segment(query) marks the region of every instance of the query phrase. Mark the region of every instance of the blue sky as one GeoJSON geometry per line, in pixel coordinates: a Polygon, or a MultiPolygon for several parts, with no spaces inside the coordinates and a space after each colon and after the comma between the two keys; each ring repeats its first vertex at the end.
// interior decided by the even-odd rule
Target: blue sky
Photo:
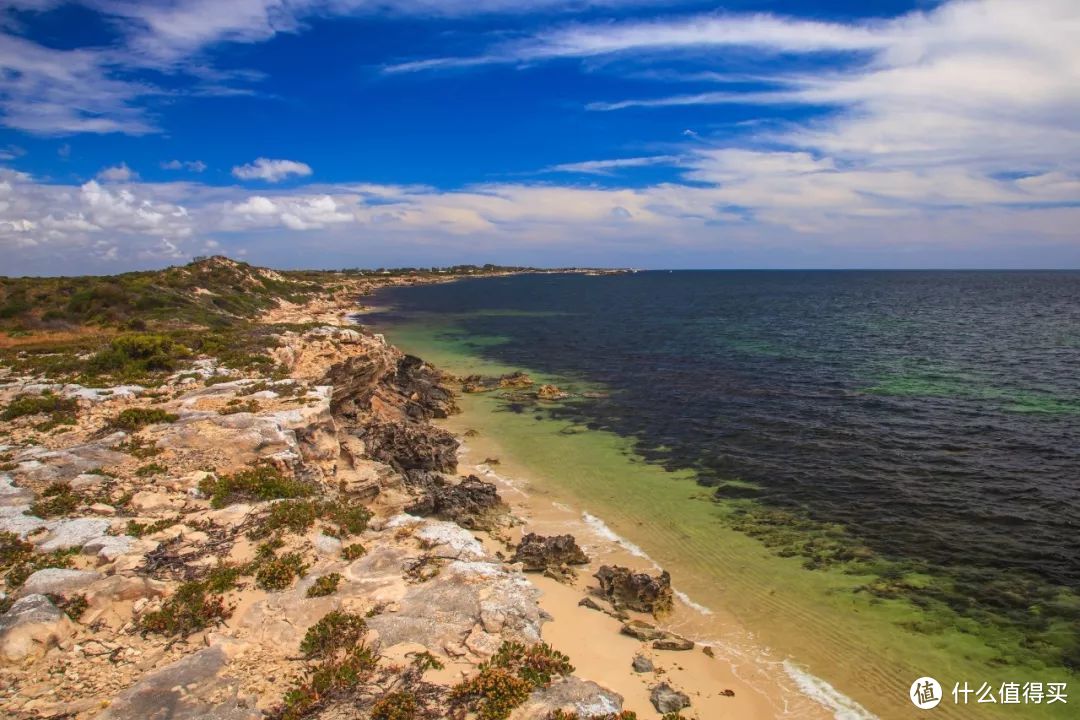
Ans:
{"type": "Polygon", "coordinates": [[[85,0],[9,0],[0,11],[0,237],[5,274],[102,272],[167,265],[215,252],[280,267],[419,265],[472,262],[659,267],[1080,267],[1080,6],[1074,0],[820,1],[737,0],[723,4],[674,0],[85,0]]]}

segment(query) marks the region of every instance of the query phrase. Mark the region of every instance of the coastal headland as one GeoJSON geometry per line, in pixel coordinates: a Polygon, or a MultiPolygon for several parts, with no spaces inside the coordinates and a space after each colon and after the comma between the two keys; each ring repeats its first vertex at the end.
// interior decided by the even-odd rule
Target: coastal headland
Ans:
{"type": "MultiPolygon", "coordinates": [[[[358,300],[377,287],[521,270],[488,268],[443,272],[281,273],[209,257],[183,267],[107,278],[4,280],[0,348],[0,568],[4,582],[0,622],[0,706],[10,718],[389,718],[776,717],[787,713],[784,687],[767,671],[748,676],[715,649],[674,628],[692,609],[677,597],[671,576],[602,533],[576,536],[565,531],[579,515],[490,479],[476,453],[485,439],[446,429],[461,392],[489,382],[542,398],[560,393],[523,376],[460,379],[401,352],[353,320],[358,300]]],[[[809,702],[798,717],[828,717],[826,709],[809,702]]]]}

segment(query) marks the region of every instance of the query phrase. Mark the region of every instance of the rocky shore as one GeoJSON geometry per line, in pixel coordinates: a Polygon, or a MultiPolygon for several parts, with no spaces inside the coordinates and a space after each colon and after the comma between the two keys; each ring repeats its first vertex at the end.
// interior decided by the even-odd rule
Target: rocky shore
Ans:
{"type": "MultiPolygon", "coordinates": [[[[0,570],[4,579],[0,621],[0,709],[7,718],[372,718],[379,720],[450,717],[535,719],[585,717],[701,717],[694,697],[664,674],[692,654],[695,664],[712,660],[692,641],[656,626],[673,605],[670,577],[615,565],[599,567],[592,578],[578,571],[591,560],[573,536],[528,534],[494,485],[459,468],[459,438],[432,422],[456,413],[455,393],[501,387],[550,399],[561,392],[518,375],[493,380],[452,378],[351,322],[359,284],[294,303],[279,299],[261,319],[294,328],[278,334],[266,351],[275,373],[236,368],[212,356],[196,357],[153,387],[130,384],[99,388],[0,369],[0,570]],[[651,707],[624,707],[624,698],[575,665],[574,647],[546,642],[549,627],[564,621],[545,608],[543,595],[567,600],[590,644],[636,642],[633,660],[617,671],[647,687],[651,707]]],[[[717,697],[735,695],[729,688],[710,688],[717,697]]]]}

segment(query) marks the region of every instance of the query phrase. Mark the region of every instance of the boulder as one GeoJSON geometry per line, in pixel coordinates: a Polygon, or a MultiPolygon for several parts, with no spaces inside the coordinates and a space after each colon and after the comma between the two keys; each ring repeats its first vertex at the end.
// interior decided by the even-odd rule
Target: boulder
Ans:
{"type": "Polygon", "coordinates": [[[100,573],[93,571],[88,571],[58,568],[47,568],[37,571],[28,577],[17,593],[20,596],[39,594],[44,595],[50,594],[64,596],[79,593],[101,577],[100,573]]]}
{"type": "Polygon", "coordinates": [[[655,709],[661,714],[676,713],[685,708],[690,707],[691,703],[689,697],[684,693],[676,690],[666,683],[660,683],[652,688],[650,694],[650,699],[655,709]]]}
{"type": "Polygon", "coordinates": [[[50,523],[50,531],[38,545],[38,550],[45,553],[72,548],[81,548],[89,542],[104,536],[110,525],[110,520],[96,518],[78,518],[67,520],[62,520],[50,523]]]}
{"type": "Polygon", "coordinates": [[[451,484],[439,476],[431,476],[429,484],[423,489],[423,494],[414,504],[407,508],[407,512],[421,516],[433,516],[456,523],[471,530],[489,530],[505,525],[509,515],[509,509],[501,499],[494,485],[470,475],[456,484],[451,484]]]}
{"type": "Polygon", "coordinates": [[[554,681],[549,685],[533,692],[523,706],[513,716],[522,720],[546,720],[558,711],[582,718],[599,718],[616,716],[623,709],[623,698],[618,694],[602,687],[594,682],[583,680],[575,676],[571,676],[554,681]]]}
{"type": "Polygon", "coordinates": [[[572,535],[568,534],[556,536],[543,536],[533,533],[529,533],[523,536],[510,562],[522,562],[524,571],[541,572],[551,568],[557,569],[567,565],[581,565],[589,563],[589,559],[578,545],[572,535]]]}
{"type": "Polygon", "coordinates": [[[641,655],[636,655],[632,661],[632,667],[635,672],[640,673],[655,672],[655,666],[651,660],[641,655]]]}
{"type": "Polygon", "coordinates": [[[75,631],[75,624],[43,594],[32,594],[17,600],[7,612],[0,617],[0,661],[13,664],[36,660],[53,647],[65,646],[75,631]]]}
{"type": "Polygon", "coordinates": [[[614,607],[659,615],[670,611],[673,606],[673,595],[670,583],[670,574],[665,570],[657,578],[644,573],[635,573],[625,567],[604,565],[594,575],[599,582],[601,595],[610,601],[614,607]]]}

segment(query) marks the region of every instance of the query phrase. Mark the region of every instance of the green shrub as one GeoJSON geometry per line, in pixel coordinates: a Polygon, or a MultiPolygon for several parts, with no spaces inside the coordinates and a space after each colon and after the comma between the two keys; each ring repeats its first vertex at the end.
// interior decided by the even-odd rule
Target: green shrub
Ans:
{"type": "Polygon", "coordinates": [[[155,442],[134,435],[117,445],[112,449],[129,454],[138,459],[147,459],[159,455],[163,450],[157,446],[155,442]]]}
{"type": "Polygon", "coordinates": [[[145,613],[137,622],[143,631],[170,636],[186,636],[223,622],[231,616],[232,608],[225,605],[223,597],[219,594],[212,592],[205,581],[194,580],[182,583],[171,597],[165,602],[160,610],[145,613]]]}
{"type": "Polygon", "coordinates": [[[318,659],[331,657],[337,652],[360,644],[367,633],[367,625],[364,619],[358,615],[342,611],[332,611],[308,629],[300,646],[301,653],[308,659],[318,659]]]}
{"type": "Polygon", "coordinates": [[[166,335],[154,334],[127,334],[113,339],[108,348],[100,351],[89,360],[87,367],[91,373],[115,375],[119,377],[138,377],[152,373],[174,371],[179,360],[190,355],[190,351],[166,335]]]}
{"type": "Polygon", "coordinates": [[[316,489],[312,485],[287,477],[277,468],[267,464],[259,464],[231,475],[205,478],[200,484],[200,490],[210,498],[211,506],[219,509],[229,504],[245,500],[266,500],[304,497],[312,495],[316,489]]]}
{"type": "Polygon", "coordinates": [[[50,421],[56,424],[74,424],[78,407],[77,400],[70,398],[64,398],[46,391],[40,395],[20,394],[0,414],[0,420],[9,421],[22,417],[43,414],[50,414],[50,421]]]}
{"type": "Polygon", "coordinates": [[[64,612],[73,620],[78,621],[82,614],[89,608],[89,603],[85,595],[78,594],[68,597],[51,594],[45,596],[58,608],[64,612]]]}
{"type": "Polygon", "coordinates": [[[263,589],[273,591],[284,590],[291,585],[295,577],[304,575],[308,566],[303,562],[303,558],[297,553],[286,553],[286,554],[266,560],[260,564],[255,576],[257,585],[263,589]]]}
{"type": "Polygon", "coordinates": [[[71,566],[73,556],[80,551],[77,547],[45,554],[34,554],[31,545],[28,554],[21,555],[22,559],[18,559],[25,548],[13,544],[8,546],[7,554],[13,559],[13,563],[7,570],[5,581],[8,588],[12,590],[16,589],[22,585],[28,577],[39,570],[49,568],[67,568],[71,566]]]}
{"type": "Polygon", "coordinates": [[[339,584],[342,578],[341,574],[334,572],[318,578],[313,585],[308,588],[306,596],[310,598],[329,596],[336,592],[339,584]]]}
{"type": "Polygon", "coordinates": [[[419,705],[414,694],[406,691],[399,691],[389,693],[378,699],[371,708],[371,720],[416,720],[419,709],[419,705]]]}
{"type": "Polygon", "coordinates": [[[30,506],[29,513],[38,517],[45,518],[66,515],[75,511],[83,500],[82,496],[74,491],[69,484],[62,482],[52,482],[43,492],[43,497],[37,500],[30,506]]]}
{"type": "Polygon", "coordinates": [[[505,720],[515,709],[526,701],[534,688],[531,684],[508,671],[500,668],[485,667],[476,676],[457,685],[452,689],[450,697],[452,702],[463,705],[477,714],[479,720],[505,720]]]}
{"type": "Polygon", "coordinates": [[[128,408],[121,412],[108,423],[111,428],[128,432],[135,432],[149,425],[173,423],[178,419],[177,415],[169,413],[159,408],[128,408]]]}
{"type": "Polygon", "coordinates": [[[352,561],[361,557],[366,554],[366,549],[361,543],[354,543],[344,547],[342,551],[342,557],[348,561],[352,561]]]}
{"type": "Polygon", "coordinates": [[[153,476],[163,474],[167,471],[167,467],[158,463],[151,463],[140,467],[135,472],[136,476],[144,478],[153,476]]]}
{"type": "Polygon", "coordinates": [[[528,646],[512,642],[504,642],[494,656],[488,661],[480,665],[480,671],[476,676],[457,685],[451,691],[451,701],[477,713],[480,720],[504,720],[516,708],[526,700],[533,690],[546,686],[557,676],[564,676],[572,673],[574,668],[569,662],[569,658],[543,642],[528,646]]]}
{"type": "Polygon", "coordinates": [[[142,523],[132,520],[128,522],[125,530],[125,534],[135,537],[140,538],[147,535],[151,535],[173,526],[181,522],[182,518],[178,516],[166,518],[150,523],[142,523]]]}

